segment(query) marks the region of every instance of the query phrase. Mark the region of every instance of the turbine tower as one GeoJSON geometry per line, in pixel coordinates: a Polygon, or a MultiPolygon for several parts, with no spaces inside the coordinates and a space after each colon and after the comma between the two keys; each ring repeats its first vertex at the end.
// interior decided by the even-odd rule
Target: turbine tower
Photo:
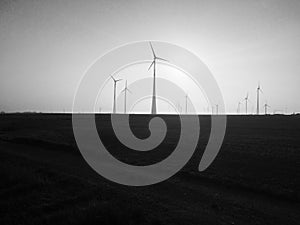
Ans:
{"type": "Polygon", "coordinates": [[[260,92],[263,93],[261,89],[260,84],[258,84],[257,91],[257,112],[256,112],[258,116],[260,112],[259,109],[259,96],[260,92]]]}
{"type": "Polygon", "coordinates": [[[267,108],[271,108],[270,107],[266,102],[264,105],[265,113],[266,116],[267,114],[267,108]]]}
{"type": "Polygon", "coordinates": [[[156,60],[169,61],[167,60],[156,56],[156,55],[152,45],[151,42],[149,42],[153,56],[153,60],[148,69],[149,71],[153,64],[153,90],[152,101],[151,114],[157,114],[156,97],[156,60]]]}
{"type": "Polygon", "coordinates": [[[123,79],[115,79],[112,75],[111,77],[114,83],[114,89],[113,104],[113,112],[115,115],[116,111],[116,88],[117,82],[121,81],[123,79]]]}
{"type": "Polygon", "coordinates": [[[245,111],[247,115],[248,106],[249,96],[248,92],[245,98],[245,111]]]}
{"type": "Polygon", "coordinates": [[[127,104],[127,91],[132,94],[132,93],[127,87],[127,81],[126,79],[125,88],[121,91],[124,92],[124,114],[126,114],[126,110],[127,106],[126,108],[127,104]]]}
{"type": "Polygon", "coordinates": [[[217,103],[216,105],[216,115],[218,115],[218,109],[219,105],[217,103]]]}

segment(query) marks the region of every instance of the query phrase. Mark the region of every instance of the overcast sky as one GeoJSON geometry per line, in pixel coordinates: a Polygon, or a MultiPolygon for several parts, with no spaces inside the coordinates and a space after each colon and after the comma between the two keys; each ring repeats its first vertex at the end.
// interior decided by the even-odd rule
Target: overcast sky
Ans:
{"type": "MultiPolygon", "coordinates": [[[[251,104],[255,104],[255,92],[259,80],[263,90],[261,102],[267,101],[273,110],[282,111],[286,109],[290,112],[300,111],[299,90],[300,77],[300,0],[256,0],[248,1],[234,0],[215,1],[211,0],[181,1],[100,1],[56,0],[46,1],[38,0],[14,1],[0,0],[0,110],[11,111],[54,111],[71,110],[76,87],[85,70],[95,58],[117,46],[129,42],[144,40],[160,40],[176,44],[186,48],[194,53],[209,67],[220,87],[224,97],[227,112],[231,113],[236,111],[238,102],[249,92],[251,104]]],[[[104,103],[103,108],[109,111],[112,104],[104,103]]],[[[140,93],[134,92],[135,97],[140,93]]],[[[250,106],[250,110],[255,106],[250,106]]]]}

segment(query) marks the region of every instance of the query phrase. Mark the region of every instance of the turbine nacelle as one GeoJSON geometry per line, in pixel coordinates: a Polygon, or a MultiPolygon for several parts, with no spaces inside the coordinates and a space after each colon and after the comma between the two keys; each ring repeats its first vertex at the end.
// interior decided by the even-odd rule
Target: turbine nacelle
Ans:
{"type": "Polygon", "coordinates": [[[123,92],[127,91],[132,94],[131,90],[127,88],[127,79],[126,81],[125,88],[120,92],[123,92]]]}
{"type": "Polygon", "coordinates": [[[116,83],[122,80],[123,79],[115,79],[112,75],[111,77],[114,82],[115,83],[116,83]]]}
{"type": "Polygon", "coordinates": [[[247,101],[249,100],[249,94],[248,92],[244,100],[247,101]]]}
{"type": "Polygon", "coordinates": [[[169,61],[163,58],[159,57],[156,56],[154,49],[151,42],[149,42],[153,56],[153,60],[148,69],[149,71],[154,64],[155,62],[156,64],[156,60],[161,60],[162,61],[169,62],[169,61]]]}
{"type": "Polygon", "coordinates": [[[257,89],[258,92],[259,90],[262,94],[264,92],[262,90],[259,82],[257,89]]]}

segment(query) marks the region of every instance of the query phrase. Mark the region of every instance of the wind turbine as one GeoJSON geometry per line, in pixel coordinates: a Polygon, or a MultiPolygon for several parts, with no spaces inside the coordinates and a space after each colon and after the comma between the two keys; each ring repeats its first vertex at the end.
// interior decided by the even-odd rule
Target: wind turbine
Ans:
{"type": "Polygon", "coordinates": [[[270,107],[266,102],[264,105],[265,111],[265,115],[267,115],[267,108],[271,108],[270,107]]]}
{"type": "Polygon", "coordinates": [[[127,87],[127,81],[126,79],[125,88],[121,91],[124,92],[124,114],[126,114],[127,99],[127,91],[132,94],[132,93],[127,87]]]}
{"type": "Polygon", "coordinates": [[[245,100],[246,104],[245,102],[245,107],[246,113],[247,115],[248,106],[249,96],[248,92],[247,94],[244,100],[245,100]]]}
{"type": "Polygon", "coordinates": [[[241,113],[240,112],[240,108],[241,102],[239,100],[237,110],[237,114],[241,113]]]}
{"type": "Polygon", "coordinates": [[[286,105],[285,108],[285,114],[288,114],[287,110],[288,111],[287,106],[286,105]]]}
{"type": "Polygon", "coordinates": [[[218,109],[219,105],[217,103],[216,105],[216,115],[218,115],[218,109]]]}
{"type": "Polygon", "coordinates": [[[178,103],[177,101],[177,108],[180,115],[182,112],[182,108],[179,101],[178,103]]]}
{"type": "Polygon", "coordinates": [[[185,97],[185,114],[187,114],[188,110],[188,94],[186,94],[185,97]]]}
{"type": "Polygon", "coordinates": [[[117,82],[121,81],[123,79],[115,79],[112,75],[111,77],[114,83],[114,89],[113,104],[113,112],[115,115],[116,111],[116,88],[117,82]]]}
{"type": "Polygon", "coordinates": [[[260,111],[259,110],[259,96],[260,92],[263,93],[260,86],[260,84],[259,82],[257,89],[257,112],[256,112],[258,116],[260,111]]]}
{"type": "Polygon", "coordinates": [[[153,88],[152,103],[151,112],[152,114],[156,114],[157,113],[156,100],[156,61],[158,60],[165,61],[169,61],[167,60],[156,56],[156,55],[151,42],[149,42],[153,56],[153,60],[148,69],[149,71],[152,66],[153,66],[153,88]]]}

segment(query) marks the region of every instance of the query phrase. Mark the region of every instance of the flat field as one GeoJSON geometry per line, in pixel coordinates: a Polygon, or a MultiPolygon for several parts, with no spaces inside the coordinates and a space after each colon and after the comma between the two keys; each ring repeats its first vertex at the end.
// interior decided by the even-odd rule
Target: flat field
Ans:
{"type": "MultiPolygon", "coordinates": [[[[197,168],[210,134],[210,116],[200,116],[201,132],[197,148],[192,158],[180,172],[162,183],[144,187],[129,187],[116,184],[101,177],[89,167],[80,154],[73,135],[71,114],[5,114],[0,116],[0,224],[169,224],[264,224],[299,224],[300,176],[300,116],[228,116],[226,135],[220,152],[210,167],[203,172],[198,172],[197,168]]],[[[180,132],[179,117],[174,115],[159,115],[166,121],[168,132],[164,141],[155,149],[148,152],[138,153],[124,147],[114,135],[110,121],[110,115],[96,115],[97,127],[101,138],[109,151],[121,161],[135,165],[148,165],[166,158],[176,146],[180,132]]],[[[130,115],[131,131],[139,138],[149,137],[148,123],[152,116],[148,115],[130,115]]]]}

